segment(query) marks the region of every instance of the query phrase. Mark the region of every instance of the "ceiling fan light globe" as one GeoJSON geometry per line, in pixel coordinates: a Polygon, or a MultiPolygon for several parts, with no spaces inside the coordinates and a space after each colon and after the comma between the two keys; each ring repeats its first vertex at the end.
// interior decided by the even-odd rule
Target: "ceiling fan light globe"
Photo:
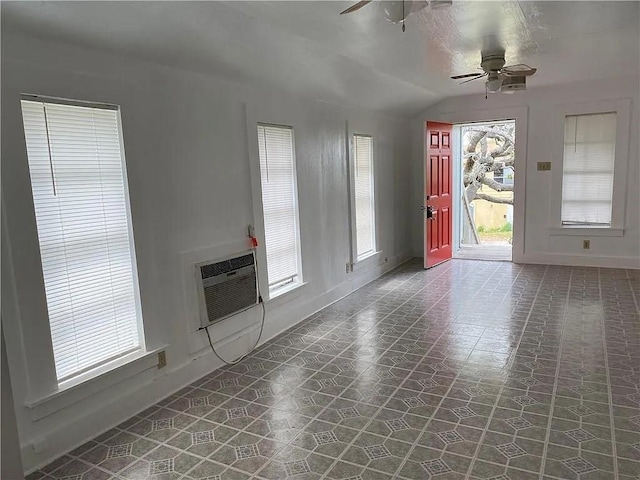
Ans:
{"type": "Polygon", "coordinates": [[[403,10],[403,1],[384,1],[383,4],[384,13],[387,20],[395,24],[403,22],[409,14],[411,10],[411,1],[405,1],[403,10]]]}
{"type": "Polygon", "coordinates": [[[494,93],[499,91],[502,84],[502,79],[498,78],[490,78],[486,83],[487,89],[490,93],[494,93]]]}

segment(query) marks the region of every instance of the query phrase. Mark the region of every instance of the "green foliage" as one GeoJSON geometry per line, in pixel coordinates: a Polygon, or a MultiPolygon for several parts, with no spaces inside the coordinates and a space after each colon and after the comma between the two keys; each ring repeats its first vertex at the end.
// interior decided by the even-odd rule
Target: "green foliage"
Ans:
{"type": "Polygon", "coordinates": [[[507,222],[507,223],[500,227],[496,227],[488,228],[482,225],[478,226],[477,227],[476,229],[478,233],[486,233],[511,232],[512,230],[512,226],[510,222],[507,222]]]}

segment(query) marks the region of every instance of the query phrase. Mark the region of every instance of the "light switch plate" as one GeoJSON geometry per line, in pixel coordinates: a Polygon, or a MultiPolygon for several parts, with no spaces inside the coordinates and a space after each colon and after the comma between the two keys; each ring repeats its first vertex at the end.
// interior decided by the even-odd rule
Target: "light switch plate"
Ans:
{"type": "Polygon", "coordinates": [[[551,162],[537,162],[537,170],[540,171],[550,171],[551,169],[551,162]]]}

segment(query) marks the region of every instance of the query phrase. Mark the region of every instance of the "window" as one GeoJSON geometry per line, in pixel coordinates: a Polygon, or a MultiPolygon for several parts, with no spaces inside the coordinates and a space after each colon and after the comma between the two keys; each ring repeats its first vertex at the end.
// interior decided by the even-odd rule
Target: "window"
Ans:
{"type": "Polygon", "coordinates": [[[375,253],[375,226],[373,149],[371,136],[354,135],[354,196],[356,251],[356,261],[375,253]]]}
{"type": "Polygon", "coordinates": [[[493,175],[493,179],[498,183],[505,185],[514,185],[514,171],[512,167],[503,165],[499,167],[494,171],[493,175]]]}
{"type": "Polygon", "coordinates": [[[597,114],[571,115],[565,116],[561,220],[562,225],[593,226],[611,227],[613,194],[615,147],[616,141],[616,113],[599,113],[597,114]]]}
{"type": "Polygon", "coordinates": [[[268,282],[271,296],[284,289],[301,282],[301,261],[298,214],[293,131],[291,127],[258,124],[257,128],[264,224],[268,282]]]}
{"type": "Polygon", "coordinates": [[[36,100],[22,100],[22,110],[28,160],[57,378],[61,382],[114,359],[142,348],[143,342],[139,299],[124,160],[117,107],[99,108],[36,100]]]}

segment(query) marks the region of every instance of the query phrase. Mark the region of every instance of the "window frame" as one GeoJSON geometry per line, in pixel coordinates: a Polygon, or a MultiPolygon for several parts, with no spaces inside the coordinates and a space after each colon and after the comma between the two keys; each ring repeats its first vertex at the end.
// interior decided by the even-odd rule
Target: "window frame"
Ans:
{"type": "Polygon", "coordinates": [[[305,284],[302,265],[302,250],[298,179],[295,126],[280,123],[256,121],[248,123],[250,134],[253,138],[251,149],[255,148],[255,161],[251,161],[252,180],[254,195],[254,222],[255,234],[259,240],[257,249],[259,267],[262,272],[258,272],[259,279],[261,285],[267,285],[267,289],[261,289],[260,294],[267,300],[274,299],[305,284]],[[272,288],[269,286],[268,271],[268,262],[266,248],[262,180],[260,164],[258,130],[260,126],[290,129],[292,140],[293,172],[294,184],[293,186],[297,251],[296,263],[298,272],[295,280],[272,288]]]}
{"type": "Polygon", "coordinates": [[[357,270],[365,266],[374,261],[382,253],[379,249],[378,215],[377,208],[376,142],[374,133],[362,133],[374,131],[374,128],[364,129],[353,129],[348,124],[347,133],[347,166],[349,201],[348,217],[349,229],[349,262],[351,271],[357,270]],[[371,139],[372,200],[373,216],[373,247],[371,251],[364,255],[358,257],[357,245],[356,203],[355,198],[355,136],[367,137],[371,139]]]}
{"type": "Polygon", "coordinates": [[[377,217],[376,186],[375,146],[374,135],[355,132],[350,133],[349,175],[350,183],[350,214],[352,263],[355,264],[364,260],[378,253],[377,217]],[[371,201],[372,215],[372,250],[359,256],[357,248],[357,229],[356,206],[355,190],[356,172],[356,160],[355,143],[356,137],[362,137],[371,139],[371,193],[372,197],[371,201]]]}
{"type": "Polygon", "coordinates": [[[136,251],[132,217],[127,166],[124,145],[124,134],[122,126],[121,110],[119,105],[30,94],[20,94],[20,125],[25,148],[24,152],[26,167],[28,174],[30,204],[36,235],[36,244],[38,248],[37,260],[40,268],[39,273],[42,280],[42,294],[44,298],[46,317],[48,327],[47,332],[50,341],[52,358],[55,372],[55,359],[51,337],[49,313],[45,290],[42,261],[42,255],[37,235],[38,229],[31,180],[31,176],[22,113],[22,101],[26,101],[73,106],[85,108],[110,110],[115,112],[119,145],[125,204],[125,212],[131,260],[131,269],[136,316],[136,324],[139,347],[133,350],[114,356],[75,373],[60,380],[55,376],[58,392],[76,387],[124,366],[148,355],[147,345],[143,319],[136,251]]]}
{"type": "Polygon", "coordinates": [[[497,169],[493,173],[493,179],[498,183],[502,185],[514,185],[513,172],[513,167],[503,165],[497,169]],[[505,174],[508,170],[509,174],[513,176],[510,178],[505,174]],[[499,175],[495,175],[499,172],[499,175]]]}
{"type": "MultiPolygon", "coordinates": [[[[50,330],[41,256],[24,130],[21,101],[38,99],[65,104],[95,107],[115,107],[119,108],[118,125],[122,149],[124,144],[123,113],[116,103],[73,100],[62,96],[33,94],[14,90],[13,98],[7,100],[2,108],[8,120],[4,126],[10,134],[3,143],[2,149],[7,158],[3,165],[1,217],[3,226],[0,230],[3,262],[2,274],[3,316],[3,327],[7,344],[7,354],[12,376],[21,380],[15,385],[14,392],[24,410],[25,418],[33,422],[52,416],[65,415],[65,409],[122,382],[153,372],[157,367],[157,353],[169,347],[151,332],[142,327],[140,349],[132,354],[126,355],[63,382],[58,382],[50,330]]],[[[133,217],[135,207],[131,201],[126,156],[121,151],[123,162],[123,177],[128,187],[126,193],[128,214],[133,217]]],[[[140,257],[134,249],[137,258],[133,264],[139,307],[142,311],[142,303],[138,261],[140,257]]],[[[147,326],[145,317],[139,317],[142,326],[147,326]]],[[[130,240],[135,244],[136,238],[131,234],[130,240]]]]}
{"type": "Polygon", "coordinates": [[[548,231],[552,235],[582,235],[605,236],[623,236],[625,227],[628,158],[629,154],[631,103],[629,98],[616,99],[559,105],[555,111],[553,126],[554,131],[552,143],[552,171],[558,172],[552,175],[551,183],[551,224],[548,231]],[[597,114],[616,113],[616,133],[614,163],[611,226],[583,225],[563,225],[561,217],[564,162],[564,142],[565,122],[566,116],[597,114]]]}

